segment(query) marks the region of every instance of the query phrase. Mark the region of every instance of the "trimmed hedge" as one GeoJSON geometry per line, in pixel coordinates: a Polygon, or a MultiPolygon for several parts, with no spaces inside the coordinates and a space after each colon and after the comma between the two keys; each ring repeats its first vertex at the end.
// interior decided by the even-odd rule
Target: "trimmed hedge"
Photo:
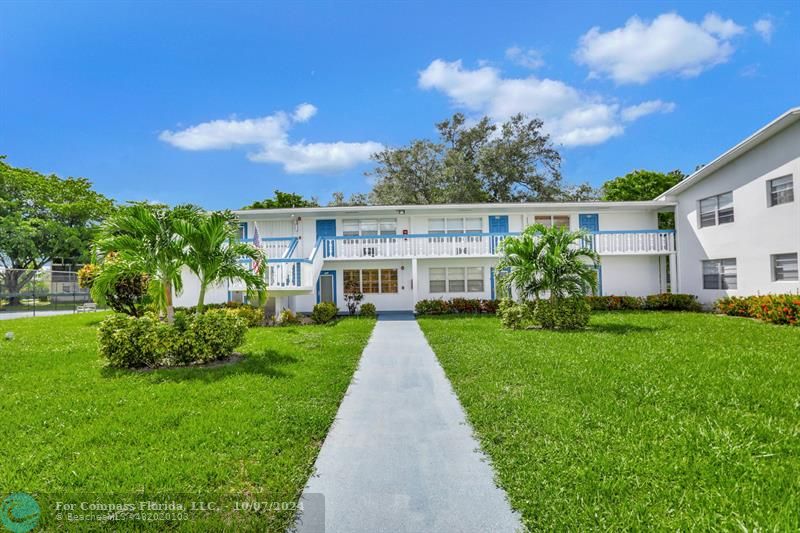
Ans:
{"type": "Polygon", "coordinates": [[[330,322],[335,319],[338,313],[338,309],[336,305],[331,302],[322,302],[315,305],[312,310],[311,317],[312,321],[317,324],[324,324],[330,322]]]}
{"type": "Polygon", "coordinates": [[[170,366],[180,366],[195,363],[203,363],[231,356],[236,347],[243,345],[247,326],[245,319],[222,309],[213,309],[201,315],[191,314],[182,311],[175,313],[175,324],[167,324],[151,314],[140,318],[116,314],[103,320],[98,329],[98,350],[101,356],[107,360],[110,366],[118,368],[132,368],[170,366]]]}
{"type": "Polygon", "coordinates": [[[585,298],[580,296],[563,298],[554,301],[546,300],[539,300],[536,304],[534,310],[534,320],[545,329],[583,329],[588,325],[591,313],[591,308],[585,298]]]}
{"type": "Polygon", "coordinates": [[[796,326],[800,325],[800,295],[794,294],[783,294],[781,295],[772,295],[722,298],[715,303],[715,308],[718,312],[732,316],[748,317],[764,321],[769,323],[791,325],[796,326]]]}
{"type": "MultiPolygon", "coordinates": [[[[258,307],[248,304],[236,302],[229,302],[225,303],[219,303],[205,304],[204,309],[204,313],[214,309],[223,309],[234,315],[238,316],[246,320],[248,327],[256,327],[264,325],[264,312],[263,308],[258,307]]],[[[196,313],[196,305],[189,307],[175,307],[176,311],[185,311],[192,314],[196,313]]]]}
{"type": "MultiPolygon", "coordinates": [[[[662,293],[644,297],[622,296],[590,296],[584,297],[592,310],[604,311],[625,310],[662,310],[685,311],[700,311],[702,308],[695,295],[683,294],[662,293]]],[[[467,314],[500,314],[499,308],[504,300],[494,300],[455,298],[451,300],[435,299],[421,300],[416,303],[415,310],[418,315],[467,314]]]]}
{"type": "Polygon", "coordinates": [[[451,300],[436,299],[420,300],[415,305],[415,312],[419,315],[463,314],[496,314],[498,307],[498,300],[455,298],[451,300]]]}
{"type": "Polygon", "coordinates": [[[660,310],[683,311],[701,311],[702,307],[696,296],[687,294],[661,293],[644,297],[622,296],[611,295],[607,296],[587,296],[586,300],[593,310],[601,311],[624,310],[660,310]]]}

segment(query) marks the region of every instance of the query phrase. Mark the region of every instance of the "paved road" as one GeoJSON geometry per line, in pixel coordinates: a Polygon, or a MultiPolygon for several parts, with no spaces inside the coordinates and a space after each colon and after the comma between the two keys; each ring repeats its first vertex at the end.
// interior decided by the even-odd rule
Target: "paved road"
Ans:
{"type": "MultiPolygon", "coordinates": [[[[34,313],[31,311],[25,311],[21,312],[4,312],[0,313],[0,320],[5,320],[21,318],[29,318],[34,317],[34,313]]],[[[45,311],[36,310],[35,317],[60,315],[67,314],[74,314],[74,310],[45,311]]]]}
{"type": "Polygon", "coordinates": [[[317,474],[310,479],[301,500],[305,508],[297,528],[304,533],[324,531],[328,533],[389,532],[513,532],[521,529],[519,518],[510,508],[504,492],[494,485],[492,468],[481,453],[452,387],[412,315],[381,317],[363,354],[360,364],[316,463],[317,474]],[[324,496],[324,530],[320,503],[324,496]]]}

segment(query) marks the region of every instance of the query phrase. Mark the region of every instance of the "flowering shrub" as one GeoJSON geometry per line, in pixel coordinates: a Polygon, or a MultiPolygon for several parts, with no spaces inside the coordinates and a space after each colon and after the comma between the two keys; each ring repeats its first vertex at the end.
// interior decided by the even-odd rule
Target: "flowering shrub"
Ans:
{"type": "Polygon", "coordinates": [[[782,295],[772,295],[741,297],[728,297],[718,300],[715,305],[716,309],[720,312],[732,316],[740,316],[753,318],[767,322],[777,324],[798,325],[800,321],[800,295],[786,294],[782,295]]]}
{"type": "MultiPolygon", "coordinates": [[[[264,325],[264,312],[263,308],[257,307],[249,304],[231,301],[226,303],[213,303],[204,305],[204,312],[214,309],[224,309],[230,314],[243,318],[247,323],[248,327],[255,327],[264,325]]],[[[182,310],[192,314],[196,312],[196,306],[189,307],[175,307],[176,312],[182,310]]]]}

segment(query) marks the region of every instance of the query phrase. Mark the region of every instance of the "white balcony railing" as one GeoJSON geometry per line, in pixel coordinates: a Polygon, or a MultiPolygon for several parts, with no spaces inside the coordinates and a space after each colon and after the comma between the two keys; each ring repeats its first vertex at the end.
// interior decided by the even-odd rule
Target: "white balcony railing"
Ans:
{"type": "MultiPolygon", "coordinates": [[[[502,239],[519,235],[510,233],[502,234],[475,233],[471,234],[425,234],[405,235],[326,237],[318,238],[308,258],[292,257],[297,247],[297,238],[266,240],[264,246],[273,251],[267,262],[265,276],[270,290],[296,294],[312,291],[324,263],[329,260],[426,258],[495,257],[502,239]],[[283,255],[273,259],[279,250],[283,250],[283,255]]],[[[603,231],[590,233],[588,238],[590,246],[601,255],[661,255],[675,252],[675,236],[673,230],[643,230],[639,231],[603,231]]],[[[229,290],[242,290],[232,286],[229,290]]]]}
{"type": "MultiPolygon", "coordinates": [[[[507,237],[519,234],[477,233],[473,234],[423,234],[407,235],[327,237],[322,239],[322,248],[325,260],[376,259],[452,257],[491,257],[496,255],[500,242],[507,237]]],[[[665,254],[675,252],[674,232],[670,230],[642,230],[640,231],[604,231],[590,233],[589,244],[601,255],[665,254]]]]}
{"type": "Polygon", "coordinates": [[[675,242],[675,234],[673,230],[643,230],[641,231],[607,231],[593,232],[591,236],[594,250],[601,255],[636,255],[659,254],[668,254],[676,251],[675,242]]]}
{"type": "MultiPolygon", "coordinates": [[[[298,241],[297,237],[271,237],[260,239],[260,243],[259,248],[264,252],[268,259],[288,258],[292,256],[297,247],[298,241]]],[[[244,242],[248,242],[253,243],[253,239],[244,239],[244,242]]]]}

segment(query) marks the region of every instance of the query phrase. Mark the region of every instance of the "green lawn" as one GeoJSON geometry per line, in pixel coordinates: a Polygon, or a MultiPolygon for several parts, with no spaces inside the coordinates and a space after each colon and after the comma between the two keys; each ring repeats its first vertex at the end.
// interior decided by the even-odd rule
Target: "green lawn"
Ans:
{"type": "Polygon", "coordinates": [[[800,526],[800,328],[772,326],[748,320],[702,314],[635,312],[594,314],[589,332],[503,331],[496,317],[433,317],[420,319],[420,324],[452,382],[485,451],[491,456],[500,482],[530,528],[549,530],[753,530],[796,531],[800,526]]]}
{"type": "MultiPolygon", "coordinates": [[[[0,335],[12,330],[17,337],[12,341],[0,340],[0,411],[3,421],[0,437],[0,499],[12,491],[46,494],[96,494],[106,501],[109,494],[130,495],[136,492],[197,495],[224,494],[251,495],[254,501],[295,502],[312,469],[315,458],[353,374],[375,321],[344,318],[334,325],[250,329],[243,351],[247,359],[237,365],[210,369],[172,369],[145,373],[107,370],[96,354],[96,327],[103,314],[87,314],[0,321],[0,335]]],[[[199,522],[183,523],[183,529],[205,530],[217,526],[219,520],[236,520],[238,530],[283,531],[294,515],[291,510],[281,512],[243,513],[211,513],[196,516],[199,522]]],[[[164,522],[150,525],[161,530],[164,522]]]]}

